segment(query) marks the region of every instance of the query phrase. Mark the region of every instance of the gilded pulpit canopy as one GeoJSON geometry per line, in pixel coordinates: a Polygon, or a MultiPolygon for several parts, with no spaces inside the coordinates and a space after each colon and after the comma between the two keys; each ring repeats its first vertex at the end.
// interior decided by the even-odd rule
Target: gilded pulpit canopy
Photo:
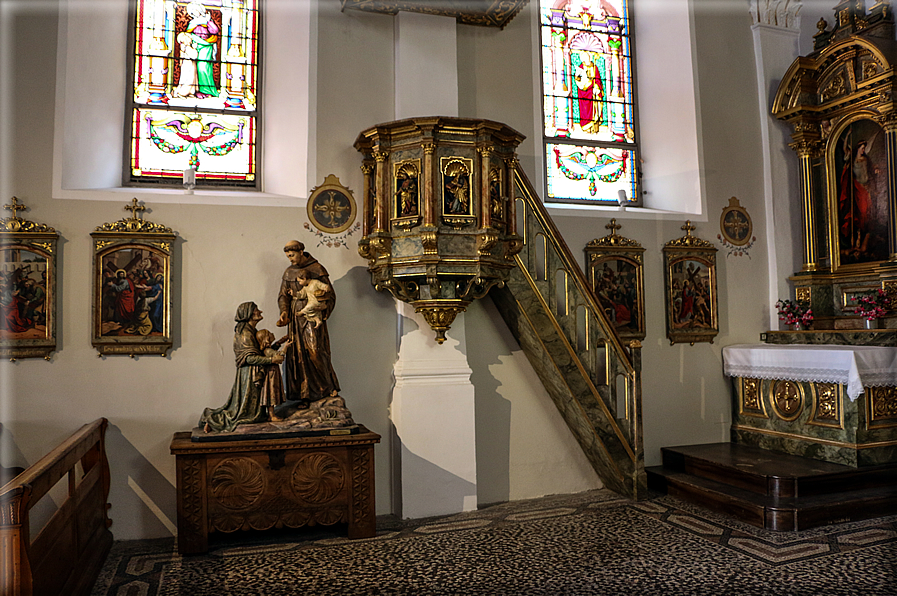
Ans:
{"type": "Polygon", "coordinates": [[[517,167],[516,148],[525,137],[506,125],[494,121],[443,117],[421,117],[377,125],[360,133],[354,145],[363,155],[364,190],[362,222],[364,235],[359,244],[359,253],[370,261],[368,266],[375,289],[388,291],[396,298],[413,305],[436,333],[436,341],[441,344],[455,317],[475,299],[485,296],[492,287],[504,284],[523,243],[518,235],[513,177],[517,167]]]}

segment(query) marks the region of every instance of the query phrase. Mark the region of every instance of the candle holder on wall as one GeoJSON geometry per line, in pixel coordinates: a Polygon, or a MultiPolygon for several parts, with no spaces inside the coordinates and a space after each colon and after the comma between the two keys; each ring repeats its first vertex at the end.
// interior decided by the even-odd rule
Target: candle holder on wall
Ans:
{"type": "Polygon", "coordinates": [[[522,248],[522,239],[517,235],[513,175],[517,165],[516,148],[525,137],[506,125],[494,121],[441,117],[421,117],[377,125],[360,133],[354,147],[363,154],[364,191],[362,224],[363,236],[359,243],[359,253],[368,259],[374,287],[414,306],[436,333],[436,341],[441,344],[455,317],[474,300],[485,296],[492,287],[503,285],[515,264],[514,257],[522,248]]]}

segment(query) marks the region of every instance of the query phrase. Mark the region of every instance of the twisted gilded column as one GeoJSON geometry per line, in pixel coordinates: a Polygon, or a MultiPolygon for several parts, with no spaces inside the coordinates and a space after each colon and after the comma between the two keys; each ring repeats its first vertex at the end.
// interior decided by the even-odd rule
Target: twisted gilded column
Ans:
{"type": "Polygon", "coordinates": [[[818,155],[822,149],[822,142],[815,140],[796,141],[789,145],[798,155],[799,163],[800,188],[803,216],[803,261],[802,272],[813,272],[819,269],[819,249],[815,232],[817,217],[814,198],[816,191],[812,174],[812,159],[818,155]]]}

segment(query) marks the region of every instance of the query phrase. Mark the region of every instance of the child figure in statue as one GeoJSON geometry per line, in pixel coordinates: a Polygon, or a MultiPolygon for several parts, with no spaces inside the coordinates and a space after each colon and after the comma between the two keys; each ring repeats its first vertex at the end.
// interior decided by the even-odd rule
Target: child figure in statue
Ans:
{"type": "MultiPolygon", "coordinates": [[[[264,376],[261,382],[260,395],[260,405],[266,409],[269,421],[279,421],[282,419],[274,413],[275,407],[284,402],[283,382],[279,364],[272,364],[263,366],[264,376]]],[[[260,349],[264,356],[275,360],[275,356],[282,361],[287,348],[291,343],[286,335],[278,341],[272,332],[266,329],[260,329],[255,333],[260,349]]]]}
{"type": "Polygon", "coordinates": [[[305,306],[299,312],[310,322],[317,328],[323,323],[323,318],[326,313],[327,305],[324,301],[326,297],[332,290],[329,285],[317,279],[311,278],[306,270],[301,270],[296,272],[296,281],[302,287],[296,292],[295,297],[307,301],[305,306]]]}

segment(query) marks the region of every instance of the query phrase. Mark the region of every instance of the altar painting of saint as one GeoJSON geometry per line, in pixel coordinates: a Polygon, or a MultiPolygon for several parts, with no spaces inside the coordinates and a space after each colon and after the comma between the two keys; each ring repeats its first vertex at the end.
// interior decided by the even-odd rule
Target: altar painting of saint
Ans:
{"type": "Polygon", "coordinates": [[[712,282],[709,269],[706,264],[698,260],[682,259],[671,264],[670,269],[671,276],[669,301],[672,329],[712,329],[714,325],[712,314],[712,299],[711,292],[712,282]]]}
{"type": "Polygon", "coordinates": [[[48,259],[44,256],[28,250],[16,248],[2,250],[2,262],[0,262],[0,340],[45,339],[49,338],[48,325],[48,278],[48,259]]]}
{"type": "Polygon", "coordinates": [[[852,123],[842,131],[831,150],[834,160],[833,180],[835,192],[834,199],[833,235],[837,238],[837,251],[840,265],[862,264],[886,260],[888,256],[888,185],[889,173],[885,133],[877,123],[869,120],[860,120],[852,123]]]}
{"type": "Polygon", "coordinates": [[[165,288],[167,255],[156,253],[147,248],[124,248],[108,253],[102,257],[102,269],[100,283],[100,336],[130,336],[143,337],[164,335],[167,317],[165,288]]]}

